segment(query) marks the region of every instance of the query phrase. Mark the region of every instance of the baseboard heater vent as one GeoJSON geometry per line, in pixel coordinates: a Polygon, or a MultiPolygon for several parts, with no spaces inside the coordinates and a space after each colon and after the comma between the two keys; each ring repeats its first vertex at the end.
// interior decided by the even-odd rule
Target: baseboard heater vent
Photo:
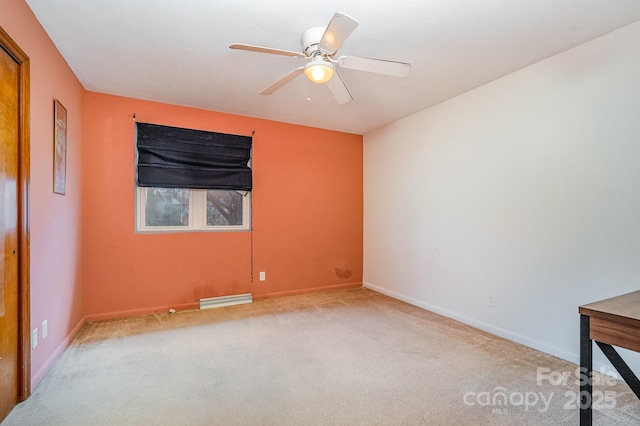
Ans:
{"type": "Polygon", "coordinates": [[[215,308],[234,305],[252,303],[252,293],[242,294],[210,298],[200,299],[200,309],[204,309],[215,308]]]}

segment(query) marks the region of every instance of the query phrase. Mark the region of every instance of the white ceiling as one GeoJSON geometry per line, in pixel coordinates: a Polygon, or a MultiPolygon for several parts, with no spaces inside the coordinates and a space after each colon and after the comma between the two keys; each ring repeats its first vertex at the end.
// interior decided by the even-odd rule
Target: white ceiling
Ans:
{"type": "Polygon", "coordinates": [[[91,91],[187,106],[359,134],[365,133],[633,22],[640,20],[640,0],[325,0],[316,2],[241,0],[120,0],[98,1],[74,0],[25,0],[85,88],[91,91]],[[337,55],[352,55],[408,62],[413,66],[409,77],[402,79],[350,70],[339,71],[354,99],[350,104],[337,105],[327,87],[315,84],[301,76],[271,95],[262,96],[257,93],[291,70],[305,63],[303,59],[228,49],[229,44],[242,43],[298,51],[302,32],[311,27],[326,26],[336,10],[359,20],[360,24],[343,45],[337,55]]]}

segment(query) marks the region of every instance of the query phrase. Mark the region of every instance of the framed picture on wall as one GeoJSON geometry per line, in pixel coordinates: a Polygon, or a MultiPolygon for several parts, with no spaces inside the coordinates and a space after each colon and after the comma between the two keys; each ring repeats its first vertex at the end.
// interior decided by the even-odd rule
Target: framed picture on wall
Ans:
{"type": "Polygon", "coordinates": [[[66,161],[67,139],[67,111],[61,103],[56,98],[54,101],[54,153],[53,176],[53,192],[64,195],[66,186],[66,161]]]}

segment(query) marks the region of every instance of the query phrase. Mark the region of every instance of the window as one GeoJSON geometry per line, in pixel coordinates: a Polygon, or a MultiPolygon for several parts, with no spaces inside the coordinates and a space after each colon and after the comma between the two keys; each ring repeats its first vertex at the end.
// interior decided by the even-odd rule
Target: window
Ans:
{"type": "Polygon", "coordinates": [[[141,232],[233,231],[250,230],[250,192],[252,188],[251,151],[253,137],[136,122],[135,132],[136,144],[136,231],[141,232]]]}
{"type": "Polygon", "coordinates": [[[137,207],[137,224],[136,228],[138,232],[177,232],[200,231],[238,231],[250,229],[250,192],[246,192],[231,190],[217,190],[145,187],[137,187],[136,203],[137,207]]]}

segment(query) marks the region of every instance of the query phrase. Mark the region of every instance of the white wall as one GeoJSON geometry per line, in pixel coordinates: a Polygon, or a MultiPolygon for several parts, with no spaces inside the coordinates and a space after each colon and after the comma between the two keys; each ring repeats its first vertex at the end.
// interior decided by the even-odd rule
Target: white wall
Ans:
{"type": "MultiPolygon", "coordinates": [[[[636,23],[406,118],[364,136],[364,276],[365,286],[577,363],[579,359],[579,305],[640,289],[640,54],[640,23],[636,23]],[[495,296],[495,308],[486,306],[489,295],[495,296]]],[[[632,369],[640,367],[640,356],[622,350],[632,369]]],[[[594,365],[603,367],[604,357],[594,348],[594,365]]]]}

